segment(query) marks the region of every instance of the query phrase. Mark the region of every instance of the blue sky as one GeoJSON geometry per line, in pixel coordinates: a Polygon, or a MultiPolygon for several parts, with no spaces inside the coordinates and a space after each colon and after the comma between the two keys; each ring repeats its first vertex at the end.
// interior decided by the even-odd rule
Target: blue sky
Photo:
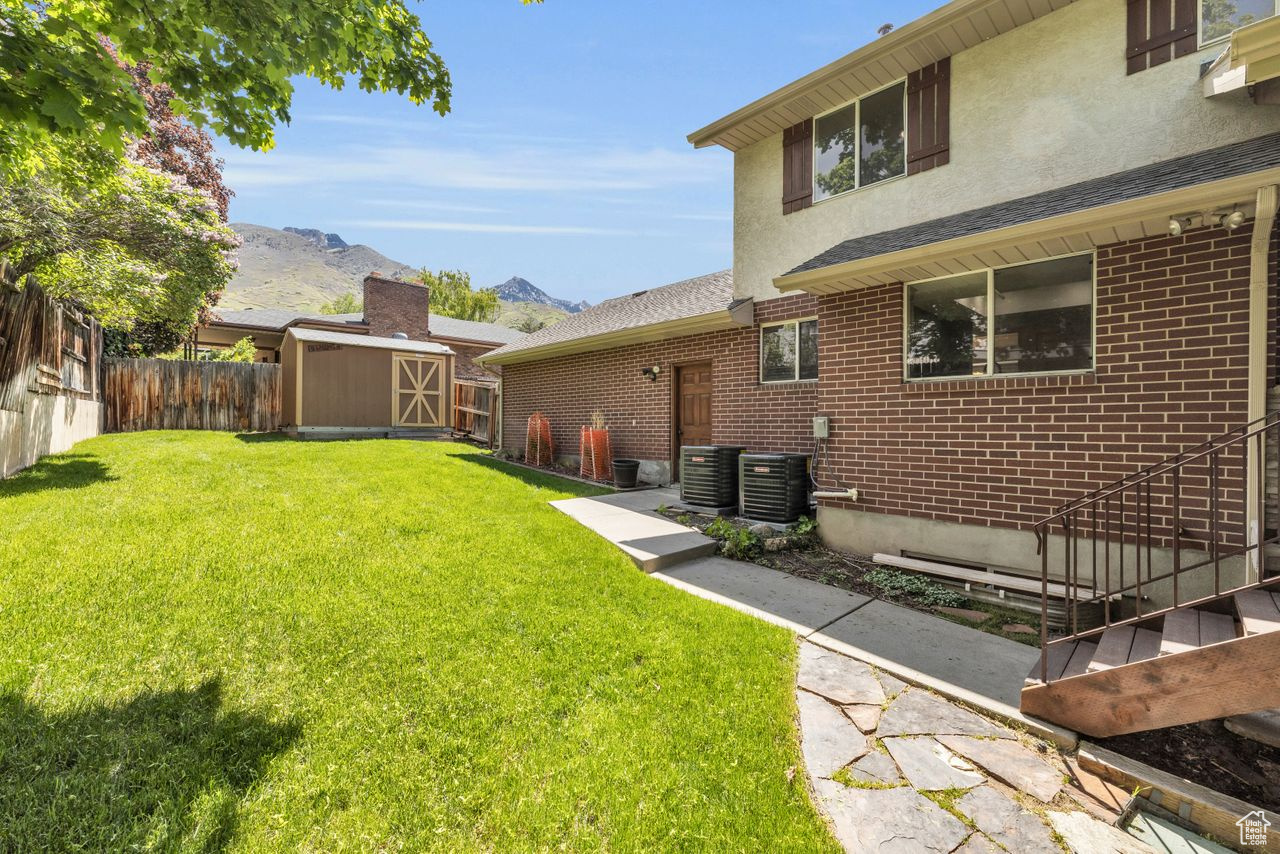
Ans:
{"type": "Polygon", "coordinates": [[[263,153],[245,152],[218,140],[229,185],[236,191],[231,218],[275,227],[319,227],[413,265],[468,270],[475,286],[491,286],[519,274],[555,296],[593,301],[731,266],[732,155],[719,148],[693,150],[686,134],[873,39],[882,23],[901,25],[933,8],[933,2],[716,2],[551,0],[528,8],[513,0],[418,3],[424,28],[446,60],[454,80],[452,111],[446,118],[397,96],[365,93],[352,86],[339,93],[299,78],[290,125],[278,129],[275,150],[263,153]]]}

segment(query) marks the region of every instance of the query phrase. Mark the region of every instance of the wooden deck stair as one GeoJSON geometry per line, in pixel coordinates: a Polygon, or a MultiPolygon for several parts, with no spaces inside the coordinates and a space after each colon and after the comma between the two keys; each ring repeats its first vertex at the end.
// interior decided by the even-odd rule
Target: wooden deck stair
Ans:
{"type": "Polygon", "coordinates": [[[1047,654],[1048,680],[1042,682],[1039,662],[1029,675],[1022,693],[1021,710],[1098,738],[1254,712],[1280,705],[1280,592],[1257,587],[1228,596],[1234,614],[1186,606],[1149,621],[1109,627],[1100,636],[1051,644],[1047,654]]]}

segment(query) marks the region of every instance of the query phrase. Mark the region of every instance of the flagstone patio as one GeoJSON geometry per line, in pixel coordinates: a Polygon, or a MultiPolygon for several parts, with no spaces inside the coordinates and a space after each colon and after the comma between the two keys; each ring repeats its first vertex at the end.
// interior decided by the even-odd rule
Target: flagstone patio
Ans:
{"type": "Polygon", "coordinates": [[[830,822],[837,838],[850,854],[869,852],[1044,852],[1115,850],[1150,853],[1153,849],[1110,824],[1127,800],[1121,792],[1067,763],[1052,744],[991,720],[918,686],[910,686],[864,663],[806,641],[801,641],[797,689],[803,757],[817,805],[830,822]],[[1123,848],[1097,849],[1103,841],[1123,848]]]}

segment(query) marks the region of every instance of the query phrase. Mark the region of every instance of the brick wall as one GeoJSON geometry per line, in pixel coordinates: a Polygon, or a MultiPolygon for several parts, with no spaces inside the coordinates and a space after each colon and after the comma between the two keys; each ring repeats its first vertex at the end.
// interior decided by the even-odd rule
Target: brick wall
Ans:
{"type": "Polygon", "coordinates": [[[496,346],[465,344],[451,340],[432,338],[449,347],[455,352],[455,374],[458,378],[463,379],[490,381],[496,380],[501,374],[501,366],[494,366],[490,369],[486,369],[475,363],[475,358],[496,348],[496,346]]]}
{"type": "Polygon", "coordinates": [[[429,320],[429,289],[423,285],[384,278],[376,274],[371,274],[364,279],[364,316],[371,336],[388,337],[397,332],[403,332],[412,340],[427,340],[429,320]]]}
{"type": "Polygon", "coordinates": [[[1211,227],[1177,237],[1159,237],[1105,246],[1097,252],[1097,318],[1095,372],[1083,375],[903,383],[903,286],[887,285],[820,300],[820,389],[818,407],[832,416],[831,470],[819,473],[824,482],[859,488],[859,502],[823,502],[834,506],[973,524],[1025,528],[1062,503],[1245,422],[1246,406],[1249,229],[1231,233],[1211,227]]]}
{"type": "MultiPolygon", "coordinates": [[[[504,445],[518,454],[524,450],[527,417],[534,411],[542,411],[550,419],[557,455],[577,455],[580,431],[597,408],[603,411],[610,426],[613,451],[618,456],[663,461],[671,458],[672,385],[675,365],[706,360],[713,361],[713,441],[721,444],[740,443],[755,449],[773,451],[809,451],[812,445],[811,422],[817,396],[816,382],[761,385],[759,381],[759,329],[753,326],[507,366],[503,373],[504,445]],[[656,364],[663,370],[655,383],[641,376],[642,368],[656,364]]],[[[754,311],[756,323],[816,315],[817,301],[806,294],[759,303],[754,311]]]]}

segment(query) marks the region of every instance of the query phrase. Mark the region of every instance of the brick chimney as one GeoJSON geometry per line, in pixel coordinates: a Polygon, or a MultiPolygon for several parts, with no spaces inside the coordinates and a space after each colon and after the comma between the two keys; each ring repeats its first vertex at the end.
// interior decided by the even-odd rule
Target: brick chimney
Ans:
{"type": "Polygon", "coordinates": [[[363,280],[364,318],[372,336],[389,337],[396,332],[403,332],[412,340],[426,340],[428,336],[429,310],[429,289],[425,285],[390,279],[375,271],[363,280]]]}

